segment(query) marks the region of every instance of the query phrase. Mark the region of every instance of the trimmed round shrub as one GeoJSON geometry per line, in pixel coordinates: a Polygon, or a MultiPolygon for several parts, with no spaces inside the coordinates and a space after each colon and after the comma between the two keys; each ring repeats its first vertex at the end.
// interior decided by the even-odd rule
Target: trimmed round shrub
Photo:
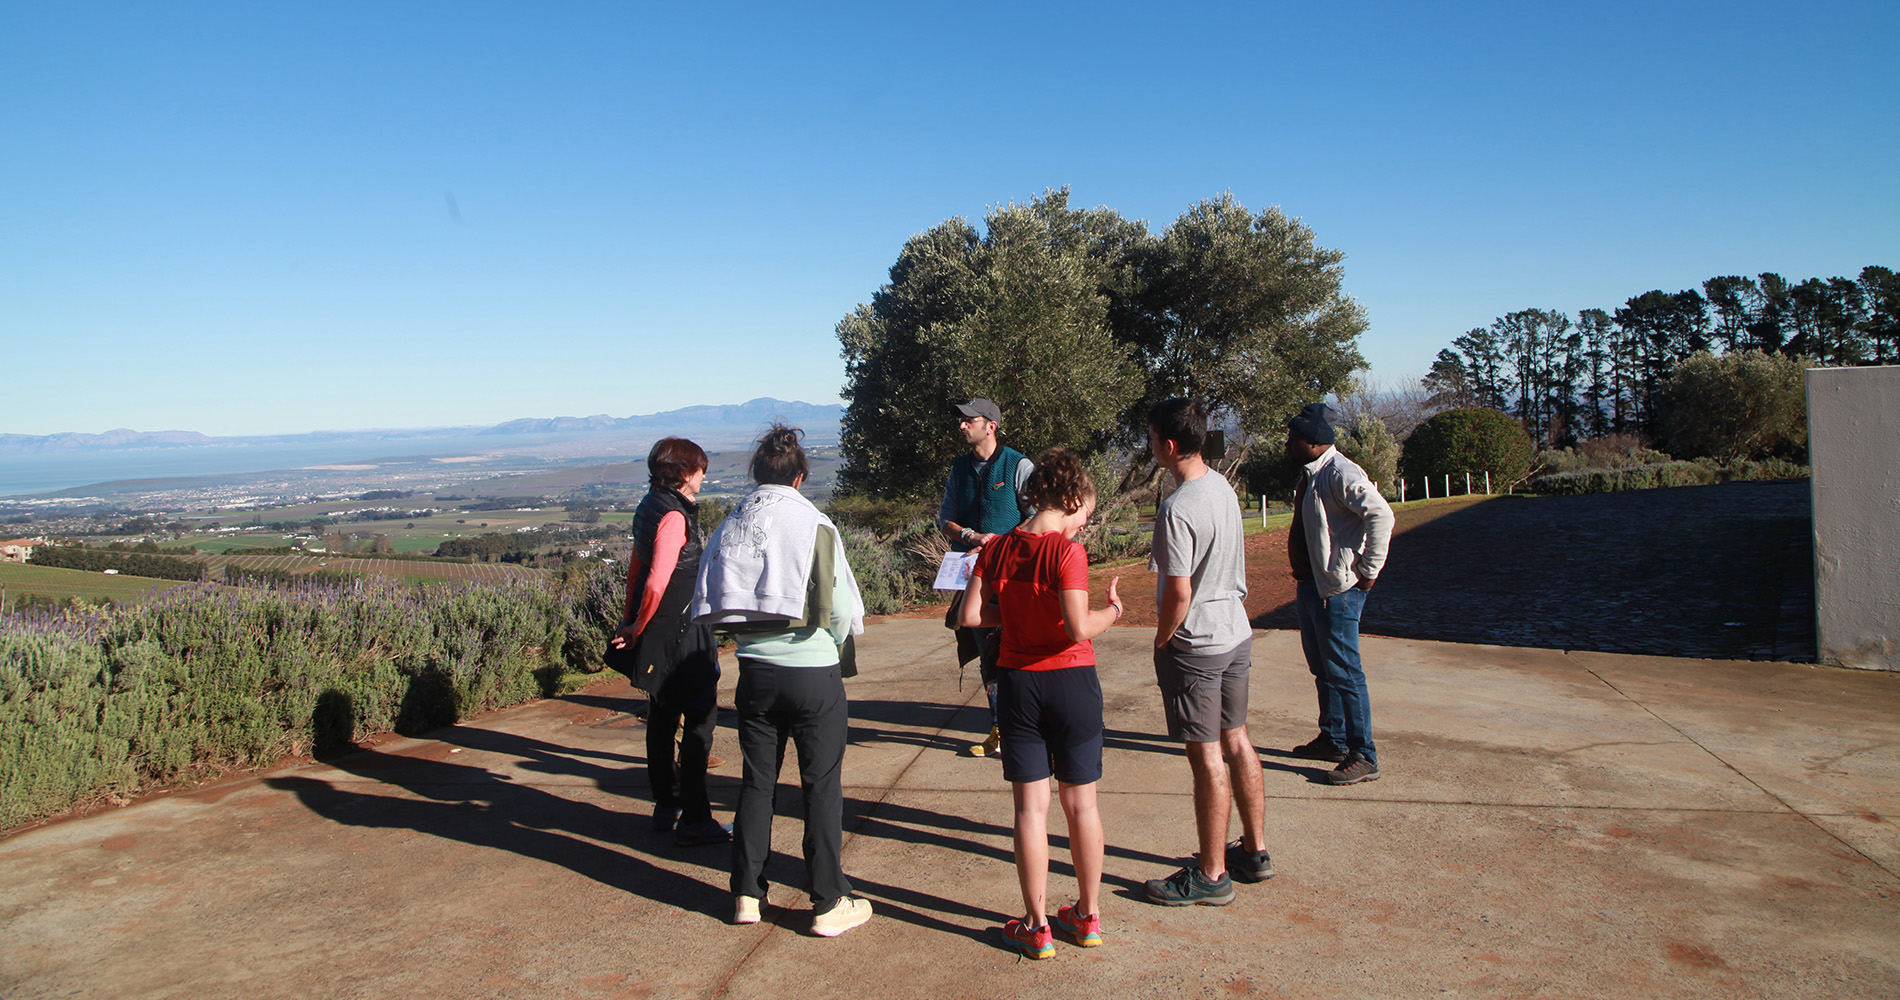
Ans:
{"type": "Polygon", "coordinates": [[[1499,411],[1479,406],[1447,410],[1422,423],[1404,443],[1399,462],[1399,475],[1410,478],[1490,472],[1495,489],[1515,482],[1527,472],[1534,449],[1529,435],[1519,421],[1499,411]]]}

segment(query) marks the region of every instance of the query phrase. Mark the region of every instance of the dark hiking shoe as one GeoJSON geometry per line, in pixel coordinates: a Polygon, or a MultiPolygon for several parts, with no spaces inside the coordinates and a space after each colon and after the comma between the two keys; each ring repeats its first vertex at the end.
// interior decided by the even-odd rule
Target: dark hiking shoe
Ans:
{"type": "Polygon", "coordinates": [[[1269,851],[1250,852],[1245,850],[1242,841],[1237,841],[1227,846],[1225,853],[1225,862],[1231,878],[1247,883],[1255,883],[1269,879],[1275,876],[1269,851]]]}
{"type": "Polygon", "coordinates": [[[1338,763],[1346,761],[1348,756],[1346,749],[1342,747],[1323,734],[1305,744],[1293,748],[1288,752],[1292,757],[1338,763]]]}
{"type": "Polygon", "coordinates": [[[1144,893],[1148,901],[1165,906],[1205,905],[1222,906],[1232,902],[1236,895],[1231,877],[1225,873],[1217,880],[1210,880],[1194,865],[1190,865],[1163,879],[1148,880],[1144,886],[1144,893]]]}
{"type": "Polygon", "coordinates": [[[676,846],[683,847],[709,846],[729,843],[732,838],[732,827],[728,824],[722,824],[710,819],[687,823],[679,827],[675,840],[676,846]]]}
{"type": "Polygon", "coordinates": [[[1323,777],[1326,782],[1335,785],[1346,785],[1375,780],[1381,776],[1377,764],[1356,753],[1348,760],[1342,763],[1323,777]]]}
{"type": "Polygon", "coordinates": [[[674,831],[678,825],[682,810],[676,807],[655,805],[651,820],[652,831],[661,833],[674,831]]]}

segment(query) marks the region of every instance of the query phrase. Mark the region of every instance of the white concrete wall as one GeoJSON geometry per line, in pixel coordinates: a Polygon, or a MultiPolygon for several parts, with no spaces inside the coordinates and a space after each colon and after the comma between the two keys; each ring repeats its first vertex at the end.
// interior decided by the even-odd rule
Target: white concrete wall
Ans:
{"type": "Polygon", "coordinates": [[[1823,663],[1870,669],[1900,670],[1900,366],[1812,369],[1806,372],[1814,543],[1818,660],[1823,663]]]}

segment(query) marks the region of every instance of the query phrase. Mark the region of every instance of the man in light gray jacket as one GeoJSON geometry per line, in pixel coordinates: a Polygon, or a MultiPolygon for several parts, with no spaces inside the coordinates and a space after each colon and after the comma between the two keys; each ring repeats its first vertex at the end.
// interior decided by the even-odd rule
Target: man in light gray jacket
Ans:
{"type": "Polygon", "coordinates": [[[1371,728],[1367,686],[1359,651],[1359,625],[1365,601],[1384,564],[1395,519],[1392,510],[1361,467],[1338,453],[1324,403],[1313,403],[1289,421],[1288,455],[1303,464],[1288,541],[1290,568],[1296,580],[1296,600],[1303,650],[1317,686],[1320,736],[1292,751],[1298,757],[1335,762],[1338,766],[1324,777],[1329,784],[1343,785],[1378,779],[1380,774],[1371,728]]]}

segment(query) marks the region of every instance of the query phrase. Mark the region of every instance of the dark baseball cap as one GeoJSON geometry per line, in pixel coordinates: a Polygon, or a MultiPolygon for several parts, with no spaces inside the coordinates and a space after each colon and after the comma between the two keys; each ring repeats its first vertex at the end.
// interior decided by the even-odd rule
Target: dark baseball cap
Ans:
{"type": "Polygon", "coordinates": [[[994,402],[983,398],[976,398],[956,407],[963,417],[982,417],[998,424],[1002,423],[1000,410],[994,402]]]}

